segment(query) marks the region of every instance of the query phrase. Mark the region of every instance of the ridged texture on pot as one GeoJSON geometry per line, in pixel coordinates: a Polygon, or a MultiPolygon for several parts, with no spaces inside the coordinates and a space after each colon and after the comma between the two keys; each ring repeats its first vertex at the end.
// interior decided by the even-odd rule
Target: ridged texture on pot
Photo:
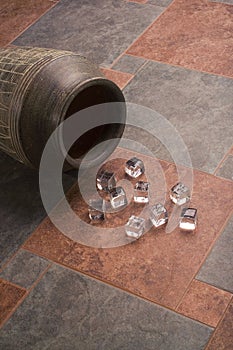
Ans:
{"type": "MultiPolygon", "coordinates": [[[[83,57],[75,53],[50,49],[23,47],[13,47],[0,50],[0,148],[5,152],[19,161],[30,166],[38,168],[43,149],[50,135],[65,117],[65,115],[73,98],[86,86],[102,84],[107,90],[111,90],[113,96],[109,95],[109,101],[107,96],[104,102],[124,102],[124,98],[119,88],[112,82],[105,79],[96,66],[83,57]]],[[[123,131],[119,125],[119,130],[115,132],[115,137],[120,137],[123,131]]],[[[121,116],[121,120],[124,125],[125,116],[121,116]]],[[[88,105],[94,105],[95,101],[92,102],[88,105]]]]}

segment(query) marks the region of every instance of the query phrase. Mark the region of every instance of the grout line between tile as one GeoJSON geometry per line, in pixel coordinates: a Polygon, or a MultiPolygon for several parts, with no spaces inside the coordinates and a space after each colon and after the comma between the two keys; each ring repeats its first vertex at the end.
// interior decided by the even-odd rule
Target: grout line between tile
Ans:
{"type": "Polygon", "coordinates": [[[216,177],[217,176],[216,174],[217,172],[221,167],[227,158],[231,153],[232,146],[231,148],[230,146],[230,148],[223,157],[217,166],[213,173],[216,177]]]}
{"type": "Polygon", "coordinates": [[[4,279],[5,278],[0,278],[2,280],[6,282],[8,283],[6,284],[13,285],[11,286],[18,288],[16,289],[20,289],[26,292],[27,292],[27,289],[12,282],[4,279]]]}
{"type": "MultiPolygon", "coordinates": [[[[201,268],[205,262],[207,258],[214,246],[217,240],[218,239],[225,228],[229,220],[233,213],[233,209],[227,217],[224,223],[216,236],[212,242],[204,257],[197,270],[190,281],[190,282],[187,287],[179,301],[175,307],[175,310],[177,310],[182,302],[188,291],[189,290],[192,283],[195,279],[197,280],[200,282],[207,283],[203,281],[200,281],[196,278],[197,275],[201,268]]],[[[212,286],[219,289],[222,289],[215,286],[212,286]]],[[[231,292],[227,291],[225,292],[227,292],[231,294],[231,292]]]]}
{"type": "Polygon", "coordinates": [[[179,312],[173,308],[165,305],[161,303],[155,301],[147,297],[145,297],[137,293],[133,292],[126,288],[116,285],[109,281],[105,279],[102,279],[96,276],[90,274],[86,272],[81,271],[77,268],[73,268],[63,263],[54,262],[54,265],[55,264],[69,270],[73,272],[79,273],[81,275],[89,278],[95,281],[97,281],[101,283],[124,292],[130,295],[131,296],[136,297],[144,301],[149,302],[155,305],[164,309],[166,309],[183,317],[187,318],[204,325],[214,329],[214,327],[207,324],[203,322],[193,318],[189,316],[187,316],[179,312]]]}
{"type": "Polygon", "coordinates": [[[19,252],[21,249],[21,245],[7,260],[2,266],[0,269],[0,273],[2,273],[6,267],[7,267],[10,262],[11,264],[11,262],[19,252]]]}
{"type": "Polygon", "coordinates": [[[43,13],[39,16],[31,23],[17,35],[8,43],[2,47],[7,47],[9,45],[13,45],[12,42],[18,38],[20,36],[28,29],[38,21],[53,8],[59,3],[59,1],[55,2],[53,1],[48,1],[52,3],[54,5],[52,5],[43,13]]]}
{"type": "Polygon", "coordinates": [[[233,79],[233,76],[217,73],[207,71],[203,70],[200,70],[185,66],[186,65],[180,65],[161,60],[157,60],[145,57],[141,55],[134,55],[130,53],[126,52],[127,55],[129,56],[141,58],[149,61],[154,62],[160,63],[172,66],[179,68],[181,68],[189,70],[196,72],[200,72],[205,74],[218,76],[221,77],[231,79],[233,79]]]}
{"type": "MultiPolygon", "coordinates": [[[[172,3],[159,14],[142,32],[124,51],[115,59],[109,67],[110,68],[112,68],[120,59],[134,44],[141,36],[145,34],[146,31],[150,29],[155,22],[167,11],[174,2],[176,0],[173,0],[172,3]]],[[[138,57],[138,56],[131,55],[131,56],[138,57]]],[[[145,59],[144,56],[143,58],[145,59]]]]}
{"type": "MultiPolygon", "coordinates": [[[[220,181],[226,181],[230,183],[232,183],[232,180],[224,178],[220,178],[212,173],[209,173],[200,169],[186,166],[178,164],[176,164],[173,162],[162,159],[154,156],[154,157],[150,156],[152,155],[147,155],[139,152],[137,151],[136,153],[150,158],[156,158],[158,161],[167,163],[172,165],[189,169],[193,169],[191,170],[196,171],[202,174],[216,178],[220,181]]],[[[132,152],[130,149],[125,148],[118,146],[117,149],[121,149],[123,152],[125,149],[132,152]]]]}
{"type": "Polygon", "coordinates": [[[229,303],[222,316],[218,322],[216,327],[215,328],[215,329],[207,343],[205,349],[203,350],[208,350],[208,348],[215,334],[219,327],[227,312],[230,307],[230,305],[233,300],[233,295],[232,297],[229,302],[229,303]]]}
{"type": "Polygon", "coordinates": [[[9,284],[15,287],[17,287],[17,289],[22,289],[20,290],[25,291],[25,293],[21,298],[15,305],[4,320],[0,323],[0,330],[4,325],[10,318],[19,306],[25,299],[28,296],[29,292],[24,288],[13,283],[9,281],[7,281],[3,279],[1,279],[5,281],[9,284]]]}
{"type": "Polygon", "coordinates": [[[42,272],[31,286],[28,290],[29,294],[41,280],[51,267],[53,264],[53,262],[50,262],[46,268],[42,272]]]}
{"type": "MultiPolygon", "coordinates": [[[[39,276],[29,289],[23,288],[25,287],[20,286],[9,281],[6,281],[7,283],[24,291],[25,291],[25,293],[22,297],[16,304],[9,314],[7,316],[2,322],[0,325],[0,330],[7,321],[8,323],[8,321],[16,310],[22,303],[31,292],[34,288],[37,285],[47,272],[49,270],[53,263],[51,262],[39,276]]],[[[4,278],[3,280],[5,281],[4,278]]]]}

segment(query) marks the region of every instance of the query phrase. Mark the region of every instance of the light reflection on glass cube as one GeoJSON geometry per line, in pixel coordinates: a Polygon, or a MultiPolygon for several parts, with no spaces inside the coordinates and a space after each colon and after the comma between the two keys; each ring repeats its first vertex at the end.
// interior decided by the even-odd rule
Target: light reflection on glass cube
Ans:
{"type": "Polygon", "coordinates": [[[104,200],[100,198],[101,199],[93,199],[89,200],[89,206],[88,211],[90,220],[93,222],[100,222],[104,220],[105,218],[105,202],[104,200]]]}
{"type": "Polygon", "coordinates": [[[141,160],[136,157],[134,157],[132,158],[126,162],[125,169],[126,174],[127,174],[131,177],[136,178],[138,177],[145,172],[145,168],[142,160],[141,160]]]}
{"type": "Polygon", "coordinates": [[[179,223],[179,227],[184,230],[191,231],[195,230],[197,225],[197,209],[193,208],[184,208],[181,213],[180,221],[179,223]]]}
{"type": "Polygon", "coordinates": [[[134,201],[138,203],[148,203],[149,201],[149,183],[147,182],[142,181],[138,181],[135,186],[134,191],[134,201]]]}
{"type": "Polygon", "coordinates": [[[190,200],[190,192],[189,188],[182,183],[177,183],[176,185],[172,187],[170,194],[170,197],[173,202],[178,205],[182,205],[186,203],[190,200]]]}
{"type": "Polygon", "coordinates": [[[107,172],[109,171],[102,170],[101,172],[97,174],[96,181],[96,185],[99,190],[102,190],[108,192],[113,188],[116,186],[116,181],[115,176],[113,172],[107,172]]]}
{"type": "Polygon", "coordinates": [[[145,228],[145,219],[132,215],[125,226],[125,230],[126,234],[128,237],[137,239],[141,237],[143,235],[145,228]]]}
{"type": "Polygon", "coordinates": [[[127,205],[127,201],[126,194],[123,188],[119,186],[119,187],[114,188],[110,190],[110,202],[113,209],[117,209],[123,207],[127,205]]]}
{"type": "Polygon", "coordinates": [[[168,216],[166,208],[160,203],[157,203],[157,204],[151,207],[150,212],[150,219],[152,223],[155,227],[158,227],[163,225],[167,223],[168,219],[168,216]]]}

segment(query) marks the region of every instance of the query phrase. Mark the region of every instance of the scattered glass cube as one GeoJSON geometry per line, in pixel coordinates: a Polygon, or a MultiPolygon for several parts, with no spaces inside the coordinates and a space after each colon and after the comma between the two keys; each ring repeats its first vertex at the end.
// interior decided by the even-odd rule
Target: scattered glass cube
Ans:
{"type": "Polygon", "coordinates": [[[186,203],[190,200],[190,196],[191,196],[189,188],[185,186],[185,185],[181,183],[177,183],[176,185],[172,187],[170,194],[170,197],[173,202],[178,205],[182,205],[186,203]]]}
{"type": "Polygon", "coordinates": [[[131,177],[136,178],[138,177],[145,172],[145,168],[143,162],[139,159],[136,157],[134,157],[132,158],[126,162],[125,168],[125,172],[131,177]]]}
{"type": "Polygon", "coordinates": [[[150,219],[152,223],[155,227],[158,227],[163,225],[167,223],[168,219],[168,216],[166,208],[160,203],[157,204],[151,207],[150,212],[150,219]]]}
{"type": "Polygon", "coordinates": [[[181,213],[180,222],[179,221],[179,226],[181,229],[191,231],[195,230],[195,229],[197,225],[197,209],[193,208],[184,208],[181,213]]]}
{"type": "Polygon", "coordinates": [[[89,201],[89,206],[88,211],[90,220],[93,222],[100,222],[104,220],[105,218],[105,201],[102,199],[92,199],[90,200],[89,201]]]}
{"type": "Polygon", "coordinates": [[[137,217],[133,215],[133,216],[130,217],[126,225],[125,226],[125,230],[126,234],[128,237],[137,239],[141,237],[144,232],[145,228],[145,219],[138,217],[137,217]]]}
{"type": "Polygon", "coordinates": [[[148,203],[149,201],[149,183],[147,182],[142,181],[138,181],[135,186],[134,191],[134,201],[138,203],[148,203]]]}
{"type": "Polygon", "coordinates": [[[102,190],[108,192],[113,188],[116,186],[116,181],[115,176],[113,172],[107,172],[109,171],[102,170],[101,172],[97,174],[96,181],[96,185],[99,190],[102,190]]]}
{"type": "Polygon", "coordinates": [[[123,188],[121,187],[117,187],[110,190],[110,202],[113,209],[117,209],[123,207],[127,205],[127,201],[126,194],[123,188]]]}

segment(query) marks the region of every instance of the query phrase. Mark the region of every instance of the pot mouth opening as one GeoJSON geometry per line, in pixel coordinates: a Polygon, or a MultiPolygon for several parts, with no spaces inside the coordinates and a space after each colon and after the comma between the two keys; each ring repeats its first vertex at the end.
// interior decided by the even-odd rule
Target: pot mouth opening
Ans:
{"type": "MultiPolygon", "coordinates": [[[[100,143],[107,141],[107,142],[103,148],[97,147],[95,152],[85,160],[87,168],[93,166],[107,158],[115,149],[124,131],[126,116],[126,110],[124,97],[121,91],[112,81],[102,78],[89,81],[80,88],[69,103],[63,120],[65,120],[72,116],[76,115],[77,121],[75,124],[77,128],[81,127],[88,130],[79,137],[77,139],[70,148],[67,155],[66,160],[71,167],[79,167],[83,159],[88,152],[100,143]],[[102,119],[109,121],[109,124],[92,127],[93,122],[98,116],[102,119]],[[111,116],[114,116],[114,121],[117,117],[118,123],[111,123],[111,116]],[[96,105],[102,105],[97,108],[92,108],[96,105]],[[77,113],[85,109],[85,113],[77,113]],[[119,102],[117,103],[112,103],[110,102],[119,102]]],[[[78,129],[77,131],[77,135],[79,135],[78,129]]]]}

